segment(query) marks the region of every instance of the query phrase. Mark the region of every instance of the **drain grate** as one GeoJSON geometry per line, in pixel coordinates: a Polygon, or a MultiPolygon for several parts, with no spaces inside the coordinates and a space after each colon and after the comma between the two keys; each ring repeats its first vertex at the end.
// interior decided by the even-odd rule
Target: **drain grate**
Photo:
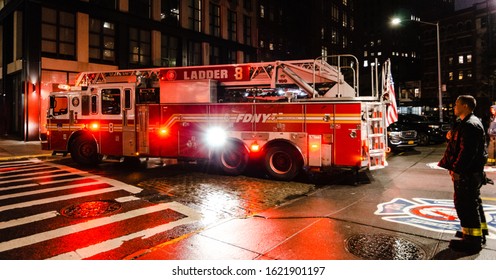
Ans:
{"type": "Polygon", "coordinates": [[[89,218],[102,216],[107,215],[119,210],[121,208],[121,204],[115,201],[107,200],[103,200],[99,201],[90,201],[65,207],[60,211],[61,215],[72,218],[89,218]]]}
{"type": "Polygon", "coordinates": [[[359,234],[351,237],[346,241],[346,247],[349,252],[363,259],[376,260],[420,260],[424,259],[426,255],[422,248],[414,243],[403,238],[384,234],[359,234]]]}

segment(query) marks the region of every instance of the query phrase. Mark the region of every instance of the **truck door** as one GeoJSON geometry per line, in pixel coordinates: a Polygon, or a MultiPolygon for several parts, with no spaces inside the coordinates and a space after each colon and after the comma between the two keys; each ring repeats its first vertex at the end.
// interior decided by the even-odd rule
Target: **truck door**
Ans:
{"type": "Polygon", "coordinates": [[[124,156],[130,156],[135,155],[136,151],[136,144],[135,115],[134,111],[135,97],[134,90],[131,88],[124,88],[123,91],[122,101],[123,105],[122,116],[122,147],[124,156]]]}
{"type": "Polygon", "coordinates": [[[114,86],[112,87],[105,87],[100,89],[101,99],[101,106],[100,137],[99,141],[100,143],[100,153],[104,155],[110,155],[119,156],[123,155],[123,124],[124,106],[123,88],[118,86],[114,86]]]}
{"type": "Polygon", "coordinates": [[[62,93],[58,94],[50,95],[50,104],[47,118],[48,128],[51,132],[50,149],[57,151],[65,151],[67,148],[67,141],[74,130],[79,128],[77,125],[78,112],[80,115],[80,99],[79,94],[62,93]]]}

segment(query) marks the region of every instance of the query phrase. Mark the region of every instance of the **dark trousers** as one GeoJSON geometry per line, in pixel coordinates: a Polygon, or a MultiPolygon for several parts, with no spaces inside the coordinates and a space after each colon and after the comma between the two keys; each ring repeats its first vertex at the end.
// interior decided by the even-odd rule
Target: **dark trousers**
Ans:
{"type": "Polygon", "coordinates": [[[480,197],[480,189],[482,185],[483,173],[478,173],[460,174],[460,180],[454,181],[454,205],[462,228],[471,230],[472,229],[481,229],[481,223],[486,223],[484,212],[482,205],[482,201],[480,197]]]}

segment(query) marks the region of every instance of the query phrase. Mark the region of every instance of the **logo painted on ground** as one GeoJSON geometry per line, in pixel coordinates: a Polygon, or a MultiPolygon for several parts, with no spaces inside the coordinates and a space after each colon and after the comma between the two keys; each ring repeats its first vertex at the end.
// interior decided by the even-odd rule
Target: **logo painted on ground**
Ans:
{"type": "MultiPolygon", "coordinates": [[[[412,226],[424,229],[438,232],[451,233],[461,230],[458,218],[454,207],[453,200],[443,199],[415,198],[411,200],[400,198],[395,198],[388,202],[382,203],[377,206],[377,211],[373,214],[381,216],[383,220],[412,226]]],[[[496,232],[496,206],[490,205],[483,205],[488,226],[490,232],[496,232]]],[[[493,233],[487,238],[496,239],[493,233]]]]}

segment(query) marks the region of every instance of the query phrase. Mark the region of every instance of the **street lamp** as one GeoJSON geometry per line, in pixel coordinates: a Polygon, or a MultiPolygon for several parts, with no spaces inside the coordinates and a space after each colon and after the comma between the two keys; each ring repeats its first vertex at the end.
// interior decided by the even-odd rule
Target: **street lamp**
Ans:
{"type": "MultiPolygon", "coordinates": [[[[416,18],[415,18],[410,19],[405,21],[412,21],[434,26],[436,26],[437,51],[437,57],[438,79],[438,105],[440,122],[443,122],[443,112],[442,97],[441,66],[440,45],[439,23],[439,22],[434,23],[422,21],[416,18]]],[[[399,25],[403,20],[399,18],[394,18],[390,21],[392,25],[399,25]]]]}

